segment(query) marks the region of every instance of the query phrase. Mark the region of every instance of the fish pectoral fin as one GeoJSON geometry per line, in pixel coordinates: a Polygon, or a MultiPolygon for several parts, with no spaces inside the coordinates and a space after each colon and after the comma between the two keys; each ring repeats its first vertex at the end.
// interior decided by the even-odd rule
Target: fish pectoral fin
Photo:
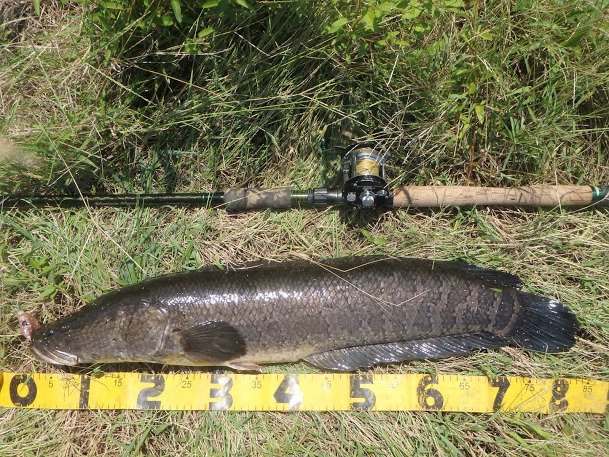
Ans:
{"type": "Polygon", "coordinates": [[[399,362],[410,360],[435,359],[463,355],[469,355],[473,349],[488,349],[500,347],[507,344],[506,340],[486,332],[477,332],[469,334],[439,337],[426,339],[360,346],[338,349],[311,355],[303,359],[309,363],[320,368],[338,371],[353,371],[359,368],[369,367],[377,364],[399,362]]]}
{"type": "Polygon", "coordinates": [[[213,363],[226,362],[242,356],[246,354],[246,344],[244,339],[240,332],[233,326],[223,321],[208,321],[199,323],[179,332],[179,339],[184,355],[189,359],[199,363],[213,363]]]}
{"type": "Polygon", "coordinates": [[[262,368],[261,366],[255,363],[251,362],[231,362],[224,364],[228,367],[235,370],[240,371],[250,371],[261,372],[262,368]]]}

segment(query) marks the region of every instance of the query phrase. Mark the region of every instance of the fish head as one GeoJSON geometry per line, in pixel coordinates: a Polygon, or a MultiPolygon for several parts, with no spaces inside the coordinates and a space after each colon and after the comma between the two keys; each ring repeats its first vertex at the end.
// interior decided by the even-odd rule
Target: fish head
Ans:
{"type": "Polygon", "coordinates": [[[142,361],[151,361],[162,346],[167,334],[168,320],[167,311],[162,307],[140,297],[131,300],[128,295],[116,295],[117,300],[112,300],[114,294],[107,294],[102,302],[98,301],[84,307],[79,311],[33,332],[31,336],[31,350],[40,360],[57,365],[70,365],[105,362],[142,361]]]}
{"type": "Polygon", "coordinates": [[[56,330],[47,328],[42,331],[37,331],[32,335],[31,346],[31,350],[38,359],[51,364],[60,365],[67,365],[72,366],[79,363],[79,356],[63,349],[64,345],[61,344],[61,339],[54,336],[56,330]]]}

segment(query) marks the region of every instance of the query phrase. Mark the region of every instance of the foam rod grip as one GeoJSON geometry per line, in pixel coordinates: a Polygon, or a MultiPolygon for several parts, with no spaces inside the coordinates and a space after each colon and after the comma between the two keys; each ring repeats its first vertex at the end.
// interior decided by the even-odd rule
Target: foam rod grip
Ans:
{"type": "Polygon", "coordinates": [[[482,206],[516,206],[549,207],[563,206],[568,207],[578,207],[590,205],[596,203],[606,207],[607,198],[597,199],[593,193],[595,188],[589,186],[567,185],[562,186],[546,185],[536,185],[523,187],[499,188],[464,186],[406,186],[394,189],[393,208],[412,207],[436,207],[469,206],[477,205],[482,206]]]}
{"type": "Polygon", "coordinates": [[[268,208],[279,209],[287,209],[291,207],[291,189],[286,187],[280,188],[230,188],[224,194],[224,201],[227,211],[234,211],[257,210],[268,208]]]}

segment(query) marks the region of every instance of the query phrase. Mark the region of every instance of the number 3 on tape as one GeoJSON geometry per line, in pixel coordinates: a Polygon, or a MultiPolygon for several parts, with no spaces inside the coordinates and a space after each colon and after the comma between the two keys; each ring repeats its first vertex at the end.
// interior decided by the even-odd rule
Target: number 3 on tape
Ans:
{"type": "Polygon", "coordinates": [[[233,396],[229,393],[233,385],[233,380],[229,375],[223,374],[211,374],[211,382],[212,386],[219,386],[210,388],[210,395],[209,410],[226,410],[230,409],[233,403],[233,396]]]}

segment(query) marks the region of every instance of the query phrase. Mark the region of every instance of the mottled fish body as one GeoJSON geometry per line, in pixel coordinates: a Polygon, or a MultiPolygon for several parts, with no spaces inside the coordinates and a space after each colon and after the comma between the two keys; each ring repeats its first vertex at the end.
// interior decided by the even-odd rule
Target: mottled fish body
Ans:
{"type": "Polygon", "coordinates": [[[299,261],[256,263],[232,269],[209,268],[159,277],[105,294],[76,313],[32,332],[32,350],[41,359],[50,363],[66,365],[129,361],[198,366],[227,366],[237,369],[254,369],[257,364],[291,362],[303,359],[318,367],[334,370],[353,370],[382,363],[470,354],[475,349],[488,349],[511,345],[544,352],[563,352],[573,345],[578,323],[573,313],[559,302],[520,291],[521,281],[516,276],[463,263],[383,257],[349,257],[317,262],[299,261]]]}

